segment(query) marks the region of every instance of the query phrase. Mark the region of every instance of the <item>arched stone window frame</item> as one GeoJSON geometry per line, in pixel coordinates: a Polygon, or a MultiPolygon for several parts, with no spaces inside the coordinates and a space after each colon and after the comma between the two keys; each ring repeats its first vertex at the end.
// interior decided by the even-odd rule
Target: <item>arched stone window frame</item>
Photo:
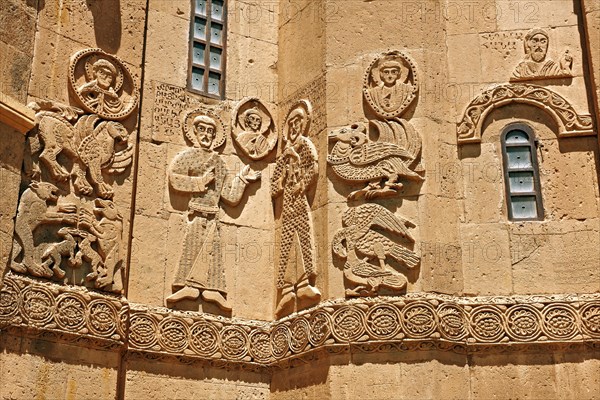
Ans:
{"type": "Polygon", "coordinates": [[[188,89],[192,92],[216,99],[225,99],[226,46],[227,38],[227,0],[191,0],[191,11],[188,72],[188,89]]]}
{"type": "Polygon", "coordinates": [[[537,158],[537,141],[534,130],[527,124],[523,122],[517,122],[505,126],[500,136],[501,140],[507,212],[510,221],[540,221],[544,219],[544,213],[538,161],[537,158]],[[535,215],[523,216],[516,215],[516,207],[522,207],[525,211],[526,203],[517,201],[528,198],[535,197],[534,202],[536,209],[535,215]],[[521,131],[527,136],[526,140],[518,141],[511,141],[509,137],[510,133],[521,131]],[[525,161],[523,165],[518,165],[520,159],[524,154],[529,154],[530,164],[525,161]],[[531,174],[533,181],[529,184],[527,182],[527,175],[531,174]],[[526,190],[529,185],[531,190],[526,190]]]}

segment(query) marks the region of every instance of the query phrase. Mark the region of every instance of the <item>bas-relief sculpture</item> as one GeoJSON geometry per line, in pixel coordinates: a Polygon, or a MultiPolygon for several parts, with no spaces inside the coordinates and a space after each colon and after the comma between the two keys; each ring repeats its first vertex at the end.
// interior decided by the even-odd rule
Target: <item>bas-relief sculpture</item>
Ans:
{"type": "MultiPolygon", "coordinates": [[[[329,140],[335,143],[327,159],[336,175],[347,181],[356,182],[369,182],[365,188],[354,191],[347,197],[350,201],[364,196],[367,201],[379,197],[387,197],[396,195],[405,185],[400,180],[408,180],[420,182],[424,179],[415,170],[422,172],[422,168],[416,169],[420,152],[420,140],[413,127],[399,120],[382,122],[375,122],[379,127],[404,133],[408,145],[405,147],[393,142],[373,141],[369,139],[366,126],[360,122],[344,128],[329,133],[329,140]]],[[[379,137],[383,139],[382,128],[379,137]]]]}
{"type": "MultiPolygon", "coordinates": [[[[33,130],[28,139],[30,154],[26,155],[25,176],[29,182],[26,190],[22,193],[16,217],[12,256],[10,267],[15,272],[77,285],[88,285],[109,292],[122,293],[125,253],[122,249],[123,217],[114,200],[114,189],[105,177],[109,175],[122,175],[133,162],[133,146],[130,134],[120,122],[104,119],[123,119],[132,111],[138,101],[121,103],[132,109],[116,115],[99,106],[95,109],[99,114],[85,114],[82,109],[46,100],[40,100],[29,105],[36,113],[37,128],[33,130]]],[[[115,94],[123,85],[134,91],[127,95],[137,99],[138,94],[130,75],[118,59],[95,49],[87,49],[76,54],[72,60],[78,60],[86,55],[90,70],[94,72],[95,83],[86,88],[109,86],[115,94]],[[116,72],[112,78],[103,71],[116,72]]],[[[77,82],[75,62],[70,69],[70,82],[77,82]]],[[[99,97],[100,101],[106,101],[113,107],[116,103],[99,97]]]]}
{"type": "Polygon", "coordinates": [[[234,140],[245,155],[253,160],[259,160],[265,158],[274,148],[277,142],[277,132],[270,112],[266,106],[257,98],[248,98],[241,101],[233,113],[232,128],[232,135],[234,140]]]}
{"type": "Polygon", "coordinates": [[[366,101],[374,112],[382,119],[387,119],[399,117],[402,113],[412,102],[415,98],[418,91],[418,83],[416,67],[413,61],[405,54],[399,51],[390,51],[375,59],[368,68],[365,75],[363,87],[363,93],[366,101]]]}
{"type": "Polygon", "coordinates": [[[78,102],[87,112],[95,114],[105,119],[120,120],[128,117],[136,107],[139,99],[138,90],[126,65],[117,57],[98,49],[87,49],[76,53],[71,58],[69,72],[70,82],[70,88],[78,102]]]}
{"type": "Polygon", "coordinates": [[[174,281],[172,286],[174,293],[166,298],[165,303],[169,307],[184,299],[194,300],[200,297],[205,301],[214,303],[224,311],[231,311],[231,306],[227,299],[224,271],[222,263],[220,228],[219,219],[220,201],[232,206],[238,205],[248,184],[260,179],[261,174],[250,170],[248,165],[233,177],[228,175],[225,163],[216,149],[223,145],[226,140],[223,124],[217,115],[207,110],[199,109],[188,113],[183,124],[185,136],[191,144],[189,148],[176,155],[169,168],[169,183],[173,191],[191,195],[188,207],[189,219],[186,229],[182,252],[174,281]]]}
{"type": "Polygon", "coordinates": [[[284,136],[271,180],[271,194],[274,199],[283,195],[280,248],[277,282],[277,287],[281,292],[281,298],[277,306],[276,314],[280,315],[293,304],[296,299],[315,303],[320,300],[321,292],[313,285],[317,274],[314,256],[314,235],[310,208],[307,197],[307,191],[316,179],[318,171],[318,157],[316,149],[308,137],[312,115],[312,106],[307,100],[301,100],[292,106],[285,120],[283,131],[284,136]],[[288,266],[293,245],[300,256],[303,272],[298,278],[288,266]]]}
{"type": "Polygon", "coordinates": [[[342,218],[343,228],[335,233],[332,242],[333,252],[338,256],[347,260],[344,266],[344,276],[354,287],[346,289],[346,295],[350,297],[361,296],[373,296],[378,294],[380,288],[385,288],[393,292],[398,292],[406,286],[407,282],[406,278],[385,262],[388,257],[402,264],[408,268],[415,268],[421,260],[409,247],[415,242],[407,228],[415,225],[399,217],[382,206],[375,204],[362,204],[364,205],[347,209],[343,214],[342,218]],[[384,231],[387,235],[381,234],[377,229],[384,231]],[[405,243],[399,243],[399,239],[404,239],[405,243]]]}
{"type": "MultiPolygon", "coordinates": [[[[347,182],[367,183],[365,187],[351,192],[347,197],[349,202],[364,199],[367,203],[378,198],[400,196],[406,183],[422,183],[424,170],[420,163],[421,151],[421,138],[409,121],[402,119],[401,115],[416,97],[418,91],[416,66],[409,56],[399,51],[391,51],[381,55],[372,62],[367,70],[363,86],[363,97],[377,117],[369,121],[377,139],[371,139],[366,125],[360,122],[328,133],[329,141],[334,143],[326,159],[336,176],[347,182]]],[[[376,296],[383,294],[397,294],[407,287],[407,278],[385,261],[390,258],[410,269],[419,266],[420,258],[413,250],[414,240],[408,229],[412,224],[380,205],[368,203],[348,208],[342,215],[342,228],[335,233],[332,242],[332,250],[335,255],[346,260],[343,268],[347,297],[376,296]]]]}
{"type": "Polygon", "coordinates": [[[550,43],[549,36],[545,30],[539,29],[533,29],[525,35],[523,42],[525,54],[525,59],[520,62],[515,68],[510,79],[511,82],[525,81],[529,80],[542,79],[569,78],[573,76],[572,69],[573,61],[573,57],[567,49],[558,62],[546,57],[550,43]]]}

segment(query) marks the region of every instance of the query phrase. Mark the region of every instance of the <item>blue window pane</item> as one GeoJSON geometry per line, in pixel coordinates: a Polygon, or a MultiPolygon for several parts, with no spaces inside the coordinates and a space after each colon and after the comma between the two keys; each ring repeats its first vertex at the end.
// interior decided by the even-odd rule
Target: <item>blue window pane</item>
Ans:
{"type": "Polygon", "coordinates": [[[205,49],[205,44],[194,42],[193,47],[193,62],[196,64],[204,65],[205,49]]]}
{"type": "Polygon", "coordinates": [[[211,15],[213,19],[216,19],[221,21],[223,20],[224,10],[224,2],[221,0],[213,0],[211,6],[211,15]]]}
{"type": "Polygon", "coordinates": [[[216,44],[222,45],[222,37],[223,25],[216,23],[211,23],[210,32],[210,42],[216,44]]]}
{"type": "Polygon", "coordinates": [[[207,2],[207,0],[195,0],[195,11],[197,14],[206,15],[206,11],[207,7],[206,8],[207,2]]]}
{"type": "Polygon", "coordinates": [[[220,83],[221,75],[216,73],[210,72],[209,71],[208,84],[208,93],[214,95],[220,95],[220,83]]]}
{"type": "Polygon", "coordinates": [[[218,48],[211,48],[210,51],[210,67],[215,69],[219,69],[220,70],[222,68],[221,64],[221,60],[222,50],[218,48]]]}
{"type": "Polygon", "coordinates": [[[206,40],[206,20],[198,17],[196,17],[194,23],[194,38],[204,40],[206,40]]]}
{"type": "Polygon", "coordinates": [[[531,168],[533,167],[532,162],[530,147],[507,147],[508,165],[508,169],[516,169],[531,168]]]}
{"type": "Polygon", "coordinates": [[[520,130],[511,130],[506,136],[506,143],[509,144],[528,144],[529,142],[529,136],[524,132],[520,130]]]}
{"type": "Polygon", "coordinates": [[[537,208],[536,199],[534,196],[520,196],[518,197],[511,197],[511,203],[513,218],[518,219],[534,219],[538,216],[537,212],[537,208]]]}
{"type": "Polygon", "coordinates": [[[200,68],[193,67],[192,70],[192,78],[191,85],[192,83],[192,88],[199,91],[203,90],[204,74],[205,73],[204,69],[200,68]]]}
{"type": "Polygon", "coordinates": [[[534,192],[534,176],[533,172],[509,172],[509,185],[511,193],[517,193],[534,192]]]}

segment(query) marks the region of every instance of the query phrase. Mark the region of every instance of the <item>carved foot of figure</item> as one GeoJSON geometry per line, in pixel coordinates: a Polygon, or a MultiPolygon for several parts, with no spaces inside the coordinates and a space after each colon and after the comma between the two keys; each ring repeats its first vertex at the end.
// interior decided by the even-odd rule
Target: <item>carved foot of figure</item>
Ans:
{"type": "Polygon", "coordinates": [[[49,278],[53,276],[55,272],[51,269],[43,265],[38,265],[32,262],[31,266],[28,266],[27,269],[30,274],[34,276],[41,277],[49,278]]]}
{"type": "Polygon", "coordinates": [[[199,289],[187,286],[186,286],[169,296],[165,300],[165,307],[171,307],[175,303],[179,301],[187,299],[189,300],[193,300],[197,299],[200,295],[199,289]]]}
{"type": "Polygon", "coordinates": [[[282,296],[279,302],[275,311],[276,316],[281,316],[283,312],[289,308],[294,302],[296,298],[296,294],[294,290],[293,286],[287,286],[282,289],[282,296]]]}
{"type": "Polygon", "coordinates": [[[112,284],[112,277],[107,276],[103,276],[96,279],[96,281],[95,286],[98,288],[103,288],[112,284]]]}
{"type": "Polygon", "coordinates": [[[70,177],[70,173],[67,171],[62,167],[58,165],[48,164],[53,166],[48,170],[53,178],[54,179],[60,182],[64,182],[65,181],[70,177]]]}
{"type": "Polygon", "coordinates": [[[321,299],[321,294],[319,290],[315,287],[310,285],[305,285],[307,286],[300,287],[297,292],[297,295],[298,299],[302,300],[313,301],[317,302],[321,299]]]}
{"type": "Polygon", "coordinates": [[[10,267],[11,267],[12,270],[19,273],[23,273],[23,274],[27,273],[27,268],[21,263],[13,262],[10,267]]]}
{"type": "Polygon", "coordinates": [[[385,187],[385,188],[374,190],[372,190],[365,194],[365,200],[369,200],[377,198],[392,197],[396,195],[397,194],[397,190],[393,188],[389,187],[385,187]]]}
{"type": "Polygon", "coordinates": [[[105,183],[99,183],[97,187],[97,190],[100,197],[104,199],[112,199],[114,193],[111,187],[105,183]]]}
{"type": "Polygon", "coordinates": [[[202,293],[202,299],[208,302],[216,303],[220,309],[229,312],[233,310],[231,305],[220,292],[211,290],[204,290],[202,293]]]}
{"type": "Polygon", "coordinates": [[[366,286],[361,285],[356,287],[351,289],[351,288],[346,289],[345,292],[346,297],[364,297],[375,296],[378,294],[372,290],[368,290],[366,286]]]}
{"type": "Polygon", "coordinates": [[[91,195],[93,191],[93,189],[85,179],[80,176],[76,176],[74,183],[74,187],[76,192],[80,194],[87,195],[91,195]]]}

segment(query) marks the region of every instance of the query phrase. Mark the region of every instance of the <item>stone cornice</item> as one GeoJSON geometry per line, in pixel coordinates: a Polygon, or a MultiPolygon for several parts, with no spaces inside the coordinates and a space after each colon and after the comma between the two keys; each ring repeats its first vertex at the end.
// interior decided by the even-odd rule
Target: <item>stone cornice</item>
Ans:
{"type": "Polygon", "coordinates": [[[535,295],[529,296],[463,297],[426,293],[412,293],[405,296],[326,301],[311,309],[271,322],[218,317],[195,312],[182,312],[139,304],[74,287],[67,287],[23,277],[8,273],[0,297],[0,327],[4,330],[25,332],[43,338],[100,348],[126,350],[129,357],[150,360],[174,361],[189,364],[207,364],[218,367],[257,370],[268,368],[287,368],[327,354],[396,352],[418,350],[444,350],[462,354],[486,352],[535,351],[559,348],[569,351],[587,347],[600,348],[600,294],[535,295]]]}
{"type": "Polygon", "coordinates": [[[35,126],[35,112],[31,109],[13,99],[0,91],[0,122],[12,127],[22,133],[25,134],[35,126]]]}

